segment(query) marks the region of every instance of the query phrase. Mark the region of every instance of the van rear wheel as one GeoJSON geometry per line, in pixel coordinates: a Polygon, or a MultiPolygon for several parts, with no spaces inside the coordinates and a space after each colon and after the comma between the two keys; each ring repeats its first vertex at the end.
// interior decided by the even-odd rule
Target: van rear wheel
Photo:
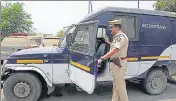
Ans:
{"type": "Polygon", "coordinates": [[[14,74],[13,74],[9,77],[7,79],[4,84],[4,86],[3,90],[4,96],[7,101],[37,101],[39,98],[41,94],[42,88],[41,82],[40,81],[35,75],[28,73],[16,73],[14,74]]]}
{"type": "Polygon", "coordinates": [[[167,78],[164,72],[161,71],[163,70],[153,70],[150,72],[149,73],[147,77],[144,81],[143,83],[143,87],[146,92],[151,95],[156,95],[161,94],[164,90],[167,84],[167,78]]]}

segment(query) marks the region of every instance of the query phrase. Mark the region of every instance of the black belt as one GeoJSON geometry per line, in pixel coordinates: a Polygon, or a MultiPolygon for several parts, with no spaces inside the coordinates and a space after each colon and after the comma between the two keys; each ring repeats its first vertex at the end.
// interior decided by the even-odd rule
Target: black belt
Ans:
{"type": "MultiPolygon", "coordinates": [[[[127,57],[118,57],[122,60],[128,59],[127,58],[127,57]]],[[[113,62],[112,58],[111,60],[110,58],[110,62],[113,62]]]]}

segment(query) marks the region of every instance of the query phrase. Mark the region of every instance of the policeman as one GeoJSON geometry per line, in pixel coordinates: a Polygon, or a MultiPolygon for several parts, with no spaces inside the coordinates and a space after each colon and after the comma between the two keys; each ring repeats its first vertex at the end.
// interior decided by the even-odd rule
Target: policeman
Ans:
{"type": "Polygon", "coordinates": [[[112,101],[118,101],[120,95],[120,97],[121,101],[129,101],[128,98],[126,88],[125,78],[124,80],[125,73],[127,69],[127,59],[126,59],[128,47],[128,38],[121,30],[121,20],[112,20],[114,21],[109,21],[110,26],[111,34],[114,35],[112,43],[110,43],[110,51],[99,59],[98,62],[99,64],[103,61],[109,58],[110,58],[110,70],[112,71],[113,79],[113,86],[112,97],[112,101]]]}

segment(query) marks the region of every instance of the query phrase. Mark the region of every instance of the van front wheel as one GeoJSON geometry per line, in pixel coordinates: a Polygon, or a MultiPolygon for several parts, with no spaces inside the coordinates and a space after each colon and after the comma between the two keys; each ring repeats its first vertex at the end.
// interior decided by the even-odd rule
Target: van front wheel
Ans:
{"type": "Polygon", "coordinates": [[[152,71],[148,73],[150,74],[148,74],[146,79],[145,79],[143,83],[143,87],[146,92],[151,95],[156,95],[161,94],[164,90],[167,84],[167,78],[164,72],[161,71],[163,70],[152,70],[152,71]]]}
{"type": "Polygon", "coordinates": [[[42,88],[41,82],[40,81],[35,75],[28,73],[16,73],[14,74],[13,74],[9,77],[7,79],[4,84],[4,86],[3,90],[4,96],[7,101],[37,101],[39,98],[41,94],[42,88]]]}

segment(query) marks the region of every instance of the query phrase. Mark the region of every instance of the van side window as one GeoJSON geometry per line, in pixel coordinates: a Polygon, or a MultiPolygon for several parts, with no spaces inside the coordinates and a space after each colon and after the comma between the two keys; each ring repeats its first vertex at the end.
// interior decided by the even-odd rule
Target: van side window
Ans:
{"type": "Polygon", "coordinates": [[[106,29],[104,28],[98,28],[97,38],[106,38],[106,29]]]}
{"type": "Polygon", "coordinates": [[[122,27],[121,25],[122,28],[121,29],[128,37],[130,41],[138,41],[138,36],[139,32],[138,34],[137,23],[137,18],[133,16],[120,16],[116,15],[115,19],[118,19],[116,20],[121,19],[121,21],[122,27]]]}

